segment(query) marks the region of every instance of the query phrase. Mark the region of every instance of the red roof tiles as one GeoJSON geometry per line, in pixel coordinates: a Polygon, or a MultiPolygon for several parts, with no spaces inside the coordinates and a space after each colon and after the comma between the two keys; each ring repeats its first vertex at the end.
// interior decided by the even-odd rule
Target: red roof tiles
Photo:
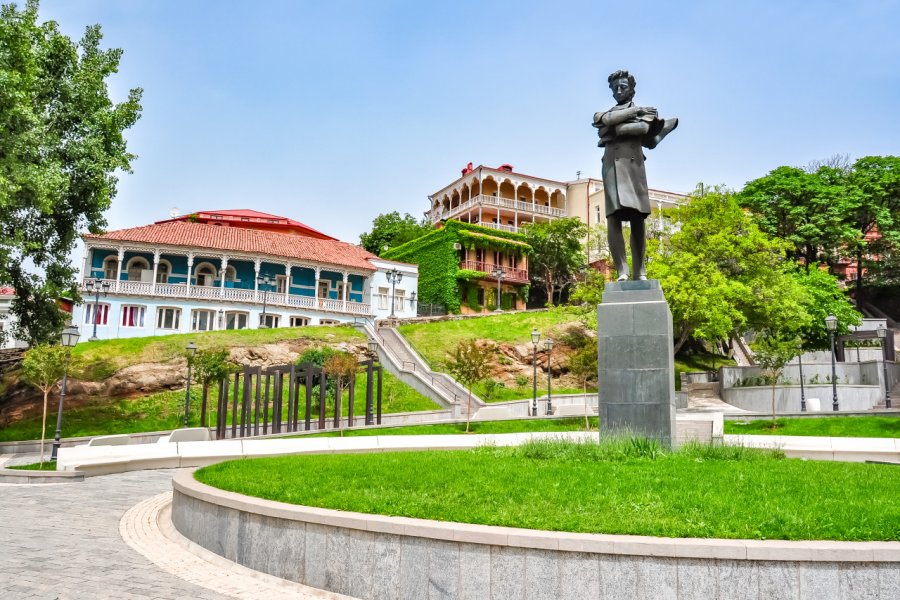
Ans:
{"type": "Polygon", "coordinates": [[[179,221],[188,221],[206,223],[220,223],[231,226],[273,231],[278,231],[328,240],[335,240],[337,239],[310,227],[298,221],[284,217],[250,209],[236,209],[232,210],[222,210],[200,211],[166,220],[155,222],[158,224],[179,221]]]}
{"type": "Polygon", "coordinates": [[[87,234],[83,236],[85,240],[136,242],[158,245],[179,246],[188,249],[205,249],[221,251],[237,251],[341,266],[374,271],[375,267],[367,261],[378,257],[358,246],[335,240],[324,240],[295,235],[236,227],[228,227],[183,221],[167,221],[145,226],[118,230],[97,235],[87,234]]]}

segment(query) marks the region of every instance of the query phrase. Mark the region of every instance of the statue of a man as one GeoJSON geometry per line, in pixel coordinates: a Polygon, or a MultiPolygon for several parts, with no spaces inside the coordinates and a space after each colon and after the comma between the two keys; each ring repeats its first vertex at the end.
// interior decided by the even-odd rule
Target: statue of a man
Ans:
{"type": "Polygon", "coordinates": [[[628,280],[629,274],[622,225],[624,221],[630,221],[633,279],[646,280],[645,259],[646,242],[644,221],[651,211],[644,163],[645,159],[642,148],[654,149],[678,124],[677,118],[659,119],[656,108],[634,105],[635,78],[626,71],[620,70],[609,75],[608,82],[617,105],[606,111],[594,114],[593,126],[597,128],[600,139],[598,145],[604,148],[602,167],[609,246],[619,281],[628,280]]]}

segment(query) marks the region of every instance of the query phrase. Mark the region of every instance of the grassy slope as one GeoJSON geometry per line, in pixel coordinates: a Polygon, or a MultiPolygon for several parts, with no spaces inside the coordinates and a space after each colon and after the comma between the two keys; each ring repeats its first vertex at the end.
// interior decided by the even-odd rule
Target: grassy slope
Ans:
{"type": "MultiPolygon", "coordinates": [[[[497,421],[474,421],[470,423],[470,434],[500,434],[507,433],[584,431],[584,418],[566,418],[564,419],[528,419],[497,421]]],[[[332,431],[291,437],[357,437],[391,435],[426,435],[465,434],[466,424],[462,423],[446,423],[427,425],[415,425],[399,427],[387,427],[367,429],[356,429],[339,432],[332,431]]],[[[593,430],[597,429],[597,417],[590,417],[589,421],[593,430]]]]}
{"type": "Polygon", "coordinates": [[[205,483],[241,493],[285,502],[360,512],[550,530],[685,537],[777,539],[900,540],[900,481],[893,466],[784,459],[739,448],[694,446],[686,450],[653,458],[592,451],[554,451],[486,447],[470,451],[446,451],[281,457],[232,461],[198,470],[197,478],[205,483]]]}
{"type": "Polygon", "coordinates": [[[778,426],[773,429],[770,420],[757,420],[746,422],[735,420],[725,420],[723,431],[727,434],[745,434],[803,436],[844,437],[900,438],[900,416],[865,416],[859,417],[784,418],[776,421],[778,426]]]}

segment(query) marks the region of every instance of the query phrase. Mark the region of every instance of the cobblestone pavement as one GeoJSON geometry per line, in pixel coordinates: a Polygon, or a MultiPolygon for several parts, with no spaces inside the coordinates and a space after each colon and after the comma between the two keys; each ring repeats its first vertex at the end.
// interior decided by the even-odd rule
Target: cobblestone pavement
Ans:
{"type": "Polygon", "coordinates": [[[120,520],[126,511],[141,501],[171,489],[172,470],[135,472],[90,478],[78,483],[31,485],[0,484],[0,597],[4,600],[35,599],[63,600],[76,599],[189,599],[208,600],[234,597],[216,593],[183,580],[161,569],[125,544],[119,532],[120,520]]]}

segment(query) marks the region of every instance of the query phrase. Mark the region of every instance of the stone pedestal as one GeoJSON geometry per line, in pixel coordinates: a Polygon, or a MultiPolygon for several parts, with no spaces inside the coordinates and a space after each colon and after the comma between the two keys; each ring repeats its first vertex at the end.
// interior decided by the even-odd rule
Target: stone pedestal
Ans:
{"type": "Polygon", "coordinates": [[[673,445],[675,433],[675,407],[673,339],[673,328],[671,314],[658,280],[613,282],[606,284],[602,302],[597,308],[598,319],[599,415],[602,430],[627,429],[638,435],[657,439],[666,446],[673,445]]]}

